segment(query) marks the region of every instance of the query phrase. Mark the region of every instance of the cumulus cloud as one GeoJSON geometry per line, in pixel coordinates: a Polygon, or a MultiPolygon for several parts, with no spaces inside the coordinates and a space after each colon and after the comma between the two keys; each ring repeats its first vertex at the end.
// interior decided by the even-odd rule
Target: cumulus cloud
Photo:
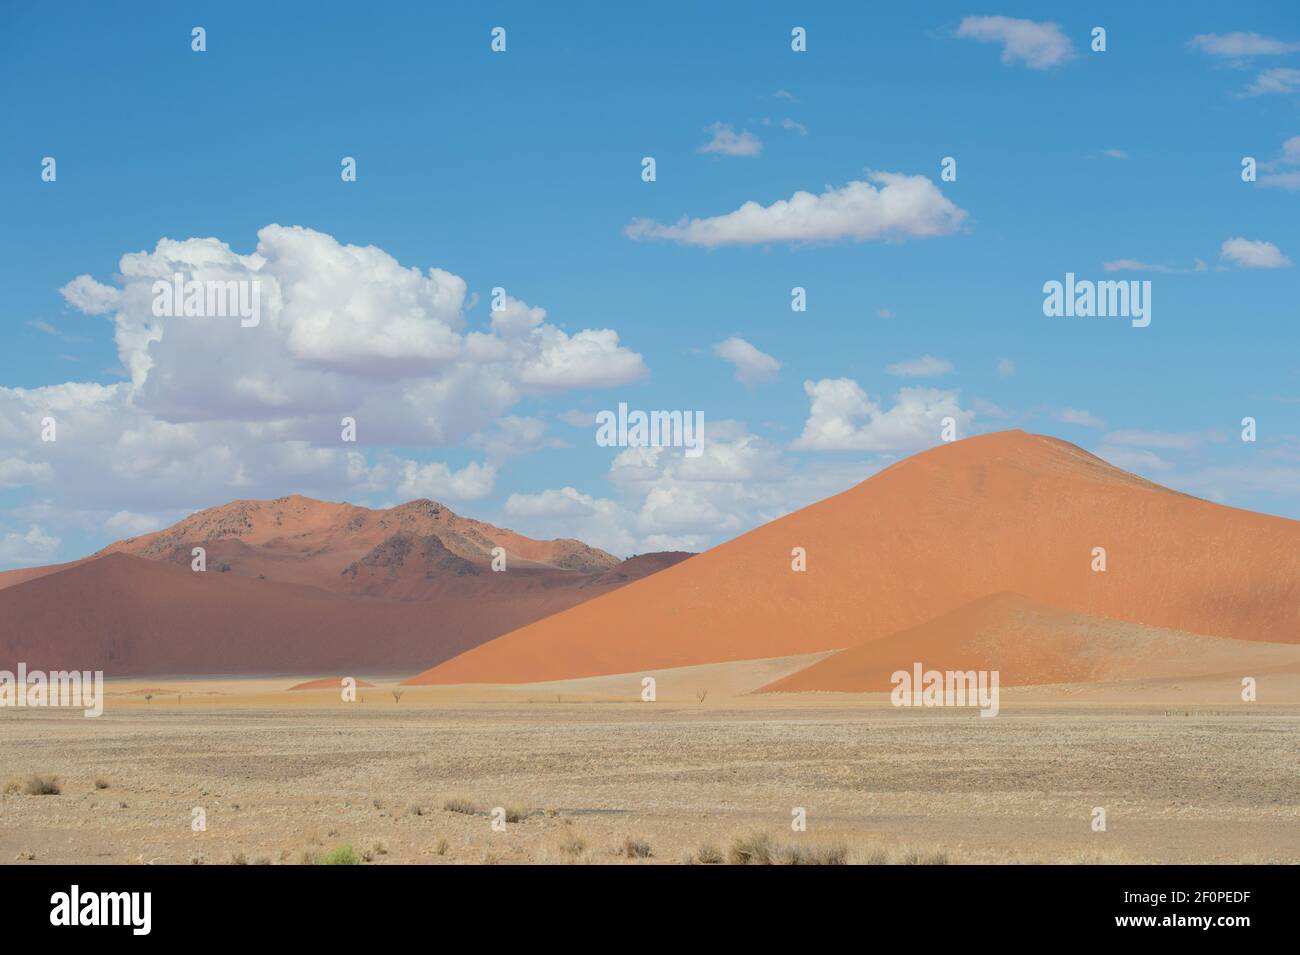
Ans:
{"type": "Polygon", "coordinates": [[[494,465],[472,462],[454,472],[446,463],[436,462],[421,465],[408,460],[404,464],[401,478],[397,486],[397,493],[405,499],[430,498],[439,500],[462,501],[478,500],[492,492],[497,471],[494,465]]]}
{"type": "Polygon", "coordinates": [[[770,355],[764,353],[742,338],[733,336],[713,346],[714,354],[733,365],[736,379],[748,388],[773,381],[778,375],[781,363],[770,355]]]}
{"type": "Polygon", "coordinates": [[[1300,43],[1284,41],[1252,32],[1233,32],[1221,35],[1211,33],[1198,35],[1189,40],[1189,46],[1211,55],[1230,58],[1244,58],[1263,55],[1276,55],[1300,50],[1300,43]]]}
{"type": "Polygon", "coordinates": [[[973,419],[973,412],[960,408],[958,392],[924,388],[903,388],[898,393],[893,407],[886,409],[850,378],[806,380],[803,387],[811,402],[811,408],[802,433],[791,447],[801,450],[836,451],[914,451],[940,442],[944,417],[953,417],[960,434],[973,419]]]}
{"type": "Polygon", "coordinates": [[[729,124],[716,122],[706,129],[711,134],[711,139],[699,148],[699,152],[717,154],[726,156],[755,157],[759,155],[762,149],[762,142],[755,136],[746,130],[739,133],[729,124]]]}
{"type": "Polygon", "coordinates": [[[1221,257],[1231,263],[1243,268],[1258,269],[1284,268],[1291,266],[1291,262],[1274,243],[1260,240],[1248,240],[1238,236],[1225,241],[1221,248],[1221,257]]]}
{"type": "Polygon", "coordinates": [[[926,354],[918,358],[906,360],[891,364],[885,368],[887,374],[902,377],[937,377],[951,373],[955,370],[951,361],[926,354]]]}
{"type": "Polygon", "coordinates": [[[633,239],[664,239],[697,246],[750,245],[774,242],[809,242],[930,237],[950,234],[958,229],[968,214],[946,198],[934,183],[925,176],[885,172],[867,172],[867,181],[853,181],[840,188],[828,188],[819,195],[802,191],[765,207],[751,200],[729,214],[700,219],[683,218],[671,226],[640,218],[625,227],[624,234],[633,239]]]}
{"type": "Polygon", "coordinates": [[[54,523],[94,512],[100,533],[137,532],[152,515],[188,510],[240,497],[273,497],[290,491],[324,497],[423,496],[475,501],[491,491],[499,464],[518,454],[555,445],[537,419],[510,414],[525,399],[626,384],[648,374],[640,355],[624,346],[612,328],[565,331],[549,322],[545,310],[512,298],[483,322],[471,321],[465,280],[445,270],[407,268],[376,246],[351,246],[309,229],[273,225],[260,230],[256,249],[243,255],[216,238],[159,241],[154,249],[122,256],[117,288],[80,275],[61,289],[65,300],[85,313],[109,315],[119,358],[130,380],[108,385],[85,382],[0,390],[0,486],[38,488],[58,503],[54,523]],[[239,318],[154,316],[154,282],[170,282],[177,272],[183,280],[257,283],[261,322],[244,328],[239,318]],[[407,458],[381,449],[467,446],[482,448],[486,460],[456,468],[407,458]],[[41,420],[56,419],[58,441],[40,441],[41,420]],[[342,441],[343,418],[356,421],[356,444],[342,441]]]}
{"type": "Polygon", "coordinates": [[[957,31],[958,37],[989,43],[1000,43],[1003,47],[1001,61],[1008,65],[1021,63],[1032,69],[1044,70],[1060,64],[1074,57],[1073,44],[1057,24],[998,16],[967,16],[961,22],[957,31]]]}

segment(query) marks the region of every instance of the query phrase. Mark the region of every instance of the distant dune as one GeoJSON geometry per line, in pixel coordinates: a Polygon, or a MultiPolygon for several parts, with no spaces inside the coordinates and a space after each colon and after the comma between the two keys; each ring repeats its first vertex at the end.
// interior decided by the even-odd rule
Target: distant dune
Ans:
{"type": "Polygon", "coordinates": [[[911,672],[916,661],[926,670],[998,671],[1000,686],[1076,683],[1102,683],[1232,673],[1237,679],[1268,668],[1300,665],[1300,645],[1251,642],[1201,636],[1065,611],[1039,604],[1020,595],[1003,593],[980,599],[913,628],[839,652],[764,687],[762,691],[816,691],[871,692],[892,690],[891,676],[896,670],[911,672]]]}
{"type": "Polygon", "coordinates": [[[174,674],[363,673],[408,672],[434,664],[488,639],[617,588],[690,555],[653,553],[624,561],[575,540],[540,541],[458,516],[433,501],[418,501],[381,511],[290,496],[273,501],[243,501],[202,511],[165,530],[114,544],[91,558],[49,568],[30,568],[0,576],[0,669],[24,661],[32,669],[103,669],[109,677],[174,674]],[[206,549],[206,572],[190,569],[195,546],[206,549]],[[506,571],[492,571],[493,548],[505,551],[506,571]]]}
{"type": "MultiPolygon", "coordinates": [[[[341,690],[343,677],[326,677],[302,682],[289,687],[290,691],[325,689],[332,689],[341,690]]],[[[359,688],[373,688],[375,684],[358,679],[355,685],[359,688]]]]}
{"type": "Polygon", "coordinates": [[[412,678],[413,683],[524,683],[836,650],[886,638],[994,594],[1013,591],[1047,607],[1185,633],[1272,643],[1300,644],[1300,522],[1230,508],[1175,492],[1129,474],[1062,440],[1015,431],[970,437],[907,458],[843,493],[783,517],[674,567],[488,642],[412,678]],[[807,571],[791,571],[791,552],[796,546],[807,551],[807,571]],[[1105,548],[1106,571],[1093,571],[1093,548],[1105,548]]]}

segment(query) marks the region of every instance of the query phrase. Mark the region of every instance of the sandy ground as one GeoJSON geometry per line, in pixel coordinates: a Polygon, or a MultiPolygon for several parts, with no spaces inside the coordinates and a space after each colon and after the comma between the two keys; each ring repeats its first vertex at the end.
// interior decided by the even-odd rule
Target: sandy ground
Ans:
{"type": "Polygon", "coordinates": [[[406,687],[395,702],[396,675],[347,704],[332,690],[288,691],[286,687],[321,674],[234,680],[159,679],[111,684],[105,714],[94,720],[69,711],[0,709],[0,782],[34,773],[59,776],[60,795],[0,795],[0,863],[301,863],[348,843],[373,863],[682,862],[713,846],[724,858],[737,838],[767,832],[779,847],[847,847],[849,861],[1048,862],[1300,862],[1300,675],[1284,674],[1262,683],[1259,703],[1243,704],[1231,679],[1004,689],[1000,716],[986,720],[970,710],[895,709],[883,695],[742,693],[816,660],[817,655],[658,673],[656,703],[640,702],[642,674],[516,687],[406,687]],[[520,818],[494,832],[490,810],[499,805],[520,818]],[[807,832],[790,829],[795,807],[806,809],[807,832]],[[1095,806],[1106,811],[1106,832],[1091,830],[1095,806]],[[206,831],[192,832],[193,809],[206,812],[206,831]],[[648,848],[650,856],[628,858],[628,840],[648,848]],[[448,800],[462,800],[473,813],[447,810],[448,800]]]}

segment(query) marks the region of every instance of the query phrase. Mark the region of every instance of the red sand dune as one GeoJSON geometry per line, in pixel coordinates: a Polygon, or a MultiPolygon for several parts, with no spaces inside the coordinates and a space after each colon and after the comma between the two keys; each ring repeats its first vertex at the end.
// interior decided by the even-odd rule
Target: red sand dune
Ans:
{"type": "Polygon", "coordinates": [[[432,501],[417,501],[382,511],[291,497],[270,501],[243,501],[203,511],[166,530],[114,544],[94,557],[58,567],[23,570],[11,586],[0,585],[0,667],[25,661],[31,669],[103,669],[108,676],[411,671],[445,659],[486,640],[615,589],[687,555],[648,555],[624,561],[575,540],[539,541],[458,516],[432,501]],[[207,572],[197,573],[189,568],[194,545],[207,549],[207,572]],[[491,571],[492,547],[506,549],[506,572],[491,571]]]}
{"type": "Polygon", "coordinates": [[[1001,686],[1079,682],[1107,682],[1231,673],[1235,683],[1249,666],[1254,674],[1262,668],[1300,664],[1300,645],[1270,644],[1201,636],[1060,610],[1035,602],[1017,594],[1001,593],[980,599],[923,624],[834,654],[759,691],[816,691],[871,692],[892,690],[891,674],[902,669],[910,674],[918,661],[925,670],[998,671],[1001,686]]]}
{"type": "Polygon", "coordinates": [[[413,683],[532,682],[839,649],[887,637],[992,594],[1011,590],[1053,607],[1180,631],[1252,641],[1300,643],[1300,522],[1229,508],[1175,492],[1125,472],[1062,440],[1014,431],[979,436],[934,448],[897,463],[850,490],[786,516],[658,574],[487,643],[412,678],[413,683]],[[807,571],[791,572],[791,550],[806,548],[807,571]],[[1107,571],[1091,570],[1094,547],[1106,548],[1107,571]]]}
{"type": "MultiPolygon", "coordinates": [[[[343,690],[342,682],[343,677],[326,677],[298,683],[288,688],[290,691],[324,689],[330,689],[343,690]]],[[[359,688],[372,688],[376,685],[357,678],[355,686],[359,688]]]]}

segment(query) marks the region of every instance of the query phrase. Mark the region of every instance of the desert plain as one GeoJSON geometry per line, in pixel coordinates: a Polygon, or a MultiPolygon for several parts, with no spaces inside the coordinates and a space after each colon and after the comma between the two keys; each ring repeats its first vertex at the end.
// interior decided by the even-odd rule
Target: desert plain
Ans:
{"type": "Polygon", "coordinates": [[[291,690],[298,677],[184,678],[109,682],[104,715],[90,720],[73,710],[0,711],[0,780],[56,776],[59,793],[0,795],[0,860],[6,863],[213,864],[299,864],[320,862],[348,846],[362,863],[540,863],[629,864],[832,859],[853,863],[1296,863],[1300,857],[1300,668],[1285,667],[1260,677],[1260,700],[1243,704],[1235,675],[1104,684],[1003,687],[998,717],[984,720],[971,708],[894,708],[885,693],[751,693],[825,655],[679,668],[658,673],[656,701],[641,700],[642,673],[526,685],[401,686],[398,678],[368,677],[352,703],[334,689],[291,690]],[[792,830],[793,811],[806,811],[806,832],[792,830]],[[1093,828],[1097,808],[1105,810],[1105,831],[1093,828]],[[507,821],[494,829],[492,810],[501,807],[507,821]],[[195,809],[204,813],[205,828],[194,831],[195,809]]]}

